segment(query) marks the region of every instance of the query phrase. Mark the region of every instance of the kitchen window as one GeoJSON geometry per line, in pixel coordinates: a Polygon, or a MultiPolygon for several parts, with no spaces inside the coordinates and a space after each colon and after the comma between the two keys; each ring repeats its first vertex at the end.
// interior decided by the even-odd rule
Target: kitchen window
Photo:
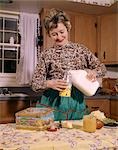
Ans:
{"type": "Polygon", "coordinates": [[[18,21],[19,16],[16,14],[12,15],[12,14],[5,13],[1,13],[0,16],[0,84],[3,85],[1,84],[6,85],[4,84],[6,81],[6,84],[12,83],[13,85],[13,81],[15,84],[15,78],[17,66],[18,62],[19,64],[20,54],[20,36],[18,30],[18,21]]]}

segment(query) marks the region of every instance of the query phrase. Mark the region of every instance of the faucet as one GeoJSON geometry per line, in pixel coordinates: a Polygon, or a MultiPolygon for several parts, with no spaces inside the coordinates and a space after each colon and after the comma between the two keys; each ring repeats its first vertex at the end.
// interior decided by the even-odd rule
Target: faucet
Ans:
{"type": "Polygon", "coordinates": [[[5,94],[3,95],[10,94],[11,96],[12,92],[7,89],[9,88],[0,88],[0,94],[5,94]]]}

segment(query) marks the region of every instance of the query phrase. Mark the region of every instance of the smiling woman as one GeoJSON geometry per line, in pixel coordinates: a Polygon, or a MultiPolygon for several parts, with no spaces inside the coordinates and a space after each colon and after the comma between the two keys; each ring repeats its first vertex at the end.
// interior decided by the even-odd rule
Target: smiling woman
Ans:
{"type": "Polygon", "coordinates": [[[77,70],[81,69],[83,70],[87,70],[87,78],[92,82],[96,81],[98,77],[101,77],[105,75],[106,70],[105,66],[101,63],[100,62],[88,48],[81,44],[69,41],[69,32],[71,28],[70,18],[66,15],[64,11],[57,9],[51,9],[47,14],[45,17],[44,22],[45,28],[47,32],[48,36],[49,35],[53,42],[53,46],[48,49],[43,50],[41,54],[40,59],[36,67],[33,77],[32,83],[32,87],[34,91],[39,92],[40,90],[44,90],[41,100],[38,104],[37,102],[37,107],[41,107],[41,105],[51,107],[57,110],[55,114],[55,120],[64,120],[66,119],[62,113],[68,113],[68,119],[71,120],[82,119],[84,114],[88,113],[86,111],[86,107],[84,99],[84,94],[73,85],[72,84],[71,92],[71,96],[70,94],[62,95],[64,94],[60,95],[58,94],[68,88],[68,81],[64,78],[66,73],[67,75],[70,69],[71,70],[77,70]]]}

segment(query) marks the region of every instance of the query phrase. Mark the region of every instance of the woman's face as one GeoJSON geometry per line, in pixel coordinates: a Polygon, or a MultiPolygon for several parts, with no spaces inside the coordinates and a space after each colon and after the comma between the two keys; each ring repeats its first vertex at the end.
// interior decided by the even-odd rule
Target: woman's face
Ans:
{"type": "Polygon", "coordinates": [[[66,26],[62,23],[58,23],[58,24],[57,28],[52,29],[49,33],[50,36],[54,42],[55,46],[56,45],[62,46],[68,43],[68,32],[66,26]]]}

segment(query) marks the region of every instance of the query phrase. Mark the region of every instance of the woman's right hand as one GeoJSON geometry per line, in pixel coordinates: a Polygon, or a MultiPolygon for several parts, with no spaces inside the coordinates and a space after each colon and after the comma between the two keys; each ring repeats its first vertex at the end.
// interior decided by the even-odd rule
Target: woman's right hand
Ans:
{"type": "Polygon", "coordinates": [[[54,79],[50,80],[47,80],[46,82],[47,88],[51,88],[55,90],[62,91],[67,88],[67,82],[61,79],[54,79]]]}

